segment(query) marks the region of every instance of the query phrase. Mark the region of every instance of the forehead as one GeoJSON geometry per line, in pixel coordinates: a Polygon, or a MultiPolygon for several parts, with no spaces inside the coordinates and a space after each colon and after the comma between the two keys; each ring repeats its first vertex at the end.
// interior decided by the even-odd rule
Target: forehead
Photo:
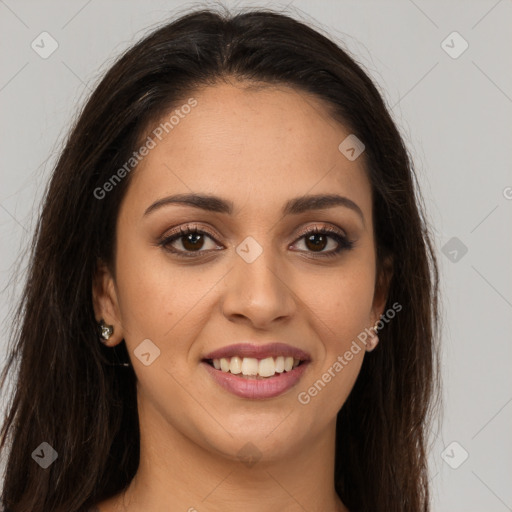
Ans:
{"type": "MultiPolygon", "coordinates": [[[[197,90],[189,95],[197,101],[197,105],[181,114],[177,123],[172,125],[160,140],[154,137],[156,144],[135,170],[124,202],[142,210],[161,197],[177,193],[211,193],[234,201],[236,214],[237,198],[243,198],[244,206],[249,201],[263,209],[282,208],[282,204],[289,198],[308,194],[337,193],[347,196],[358,204],[368,217],[371,210],[371,188],[365,172],[363,157],[350,161],[339,151],[338,146],[351,132],[333,119],[321,99],[285,86],[248,87],[244,84],[223,84],[197,90]]],[[[174,111],[164,114],[154,127],[169,120],[174,111]]],[[[179,110],[181,103],[174,108],[179,110]]]]}

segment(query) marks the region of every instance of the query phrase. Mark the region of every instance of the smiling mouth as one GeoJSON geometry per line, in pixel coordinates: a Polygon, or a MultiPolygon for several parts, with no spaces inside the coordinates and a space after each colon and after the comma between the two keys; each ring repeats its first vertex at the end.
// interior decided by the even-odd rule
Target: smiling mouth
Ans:
{"type": "Polygon", "coordinates": [[[215,359],[205,359],[204,361],[217,370],[225,373],[229,373],[246,379],[261,380],[278,377],[283,374],[290,372],[306,361],[288,356],[267,357],[262,359],[234,356],[234,357],[215,359]]]}

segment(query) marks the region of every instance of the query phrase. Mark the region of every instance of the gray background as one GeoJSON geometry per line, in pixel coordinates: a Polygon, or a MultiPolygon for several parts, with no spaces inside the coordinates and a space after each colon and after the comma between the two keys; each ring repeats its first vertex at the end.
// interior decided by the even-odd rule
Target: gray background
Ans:
{"type": "MultiPolygon", "coordinates": [[[[295,0],[289,4],[288,11],[323,29],[349,50],[377,82],[413,155],[434,234],[442,272],[444,413],[440,427],[432,432],[431,473],[434,511],[501,512],[512,510],[512,374],[511,370],[512,294],[512,172],[511,168],[512,102],[512,0],[429,2],[425,0],[383,1],[330,1],[318,2],[295,0]],[[461,54],[465,41],[450,34],[457,31],[470,46],[461,54]]],[[[6,316],[19,291],[20,278],[5,289],[16,265],[27,265],[22,251],[30,241],[41,194],[75,112],[116,56],[152,27],[189,6],[205,4],[164,1],[28,1],[0,0],[0,142],[1,146],[0,209],[0,312],[3,328],[0,337],[0,365],[7,349],[6,316]],[[30,46],[43,30],[49,32],[59,45],[53,54],[44,60],[30,46]]],[[[224,5],[285,7],[285,3],[228,2],[224,5]]]]}

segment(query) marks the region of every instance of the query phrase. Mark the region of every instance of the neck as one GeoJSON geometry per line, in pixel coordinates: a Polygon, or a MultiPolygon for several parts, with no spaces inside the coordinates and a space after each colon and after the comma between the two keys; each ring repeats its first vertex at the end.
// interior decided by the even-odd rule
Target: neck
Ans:
{"type": "Polygon", "coordinates": [[[151,405],[139,406],[140,442],[140,464],[136,474],[126,491],[100,506],[100,512],[130,512],[140,510],[151,512],[165,510],[195,512],[226,512],[230,511],[259,512],[263,510],[270,512],[285,510],[291,512],[318,511],[349,512],[336,494],[334,485],[335,422],[329,424],[321,436],[295,447],[286,457],[272,458],[271,452],[262,454],[253,443],[248,443],[235,459],[216,453],[213,447],[202,446],[185,436],[171,424],[151,405]]]}

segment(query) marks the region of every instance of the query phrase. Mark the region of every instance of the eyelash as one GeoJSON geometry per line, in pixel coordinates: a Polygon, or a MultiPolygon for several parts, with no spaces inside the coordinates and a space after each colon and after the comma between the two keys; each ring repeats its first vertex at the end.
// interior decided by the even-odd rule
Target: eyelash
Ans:
{"type": "MultiPolygon", "coordinates": [[[[339,244],[336,249],[323,253],[314,253],[314,251],[305,251],[313,253],[315,258],[331,258],[336,256],[341,252],[345,250],[351,250],[354,245],[354,241],[349,240],[336,229],[327,226],[322,228],[315,227],[307,230],[301,233],[294,243],[308,236],[318,234],[327,235],[335,240],[339,244]]],[[[211,251],[182,251],[169,247],[173,242],[181,238],[190,234],[199,235],[206,235],[215,241],[215,236],[211,233],[205,230],[198,229],[197,226],[188,226],[180,227],[179,232],[165,237],[158,241],[157,245],[161,247],[165,250],[183,258],[197,258],[202,256],[202,253],[206,253],[211,251]]]]}

